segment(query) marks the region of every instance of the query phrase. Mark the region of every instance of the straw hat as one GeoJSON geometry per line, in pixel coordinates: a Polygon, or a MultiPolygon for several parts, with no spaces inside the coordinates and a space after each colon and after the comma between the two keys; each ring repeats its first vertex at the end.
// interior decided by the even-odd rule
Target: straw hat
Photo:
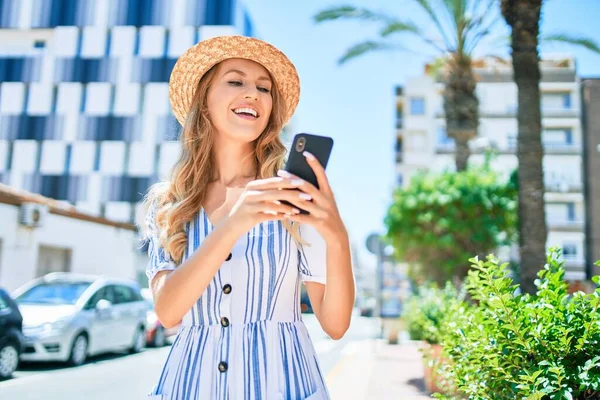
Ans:
{"type": "Polygon", "coordinates": [[[202,76],[212,67],[216,64],[227,59],[234,58],[246,59],[257,62],[266,68],[274,79],[279,92],[283,97],[286,105],[285,116],[285,123],[291,118],[299,101],[300,88],[298,74],[293,64],[282,52],[266,42],[254,38],[242,36],[219,36],[199,42],[184,52],[177,61],[171,73],[169,84],[169,96],[172,109],[179,123],[183,125],[189,111],[195,91],[202,76]]]}

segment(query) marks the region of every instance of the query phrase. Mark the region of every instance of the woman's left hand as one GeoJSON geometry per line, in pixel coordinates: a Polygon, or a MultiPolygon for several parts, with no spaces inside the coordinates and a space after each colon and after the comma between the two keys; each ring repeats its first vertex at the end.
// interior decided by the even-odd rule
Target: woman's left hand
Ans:
{"type": "MultiPolygon", "coordinates": [[[[319,187],[319,189],[309,182],[302,180],[302,184],[297,188],[311,197],[311,201],[300,199],[293,203],[297,207],[306,210],[309,214],[300,214],[288,216],[290,220],[311,225],[317,229],[327,243],[342,240],[347,240],[347,232],[344,224],[340,216],[334,196],[326,175],[325,170],[318,160],[310,153],[306,151],[303,153],[316,176],[319,187]]],[[[289,177],[297,179],[301,179],[285,171],[279,170],[278,175],[285,178],[289,177]]]]}

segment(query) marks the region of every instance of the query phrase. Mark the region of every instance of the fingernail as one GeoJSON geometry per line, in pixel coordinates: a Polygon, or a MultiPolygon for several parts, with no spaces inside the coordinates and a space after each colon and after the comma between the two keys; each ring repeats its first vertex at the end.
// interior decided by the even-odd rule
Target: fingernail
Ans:
{"type": "Polygon", "coordinates": [[[293,212],[296,214],[299,214],[300,212],[300,210],[295,208],[293,208],[293,212]]]}
{"type": "Polygon", "coordinates": [[[276,200],[272,202],[278,205],[282,204],[280,203],[282,202],[276,200]]]}
{"type": "Polygon", "coordinates": [[[295,186],[299,186],[303,184],[304,181],[300,179],[293,179],[292,181],[291,179],[291,184],[295,186]]]}
{"type": "Polygon", "coordinates": [[[292,175],[288,172],[284,170],[278,170],[277,173],[278,176],[285,178],[290,178],[291,176],[292,175]]]}
{"type": "Polygon", "coordinates": [[[312,161],[313,160],[315,160],[315,156],[309,152],[308,151],[304,151],[303,154],[306,158],[312,161]]]}
{"type": "Polygon", "coordinates": [[[299,196],[302,199],[306,200],[310,200],[313,198],[308,194],[304,193],[300,193],[299,196]]]}
{"type": "Polygon", "coordinates": [[[263,212],[266,214],[273,215],[277,215],[277,212],[268,210],[263,212]]]}

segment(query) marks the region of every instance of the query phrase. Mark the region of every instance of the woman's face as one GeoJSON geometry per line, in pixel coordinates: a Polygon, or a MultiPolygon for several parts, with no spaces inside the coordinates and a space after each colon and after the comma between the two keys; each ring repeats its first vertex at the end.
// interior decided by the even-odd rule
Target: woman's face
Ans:
{"type": "Polygon", "coordinates": [[[253,61],[242,59],[229,59],[222,62],[216,72],[215,78],[209,88],[207,96],[208,113],[213,124],[218,133],[239,141],[248,142],[254,141],[265,129],[269,120],[272,109],[272,98],[271,91],[273,85],[268,71],[261,65],[253,61]]]}

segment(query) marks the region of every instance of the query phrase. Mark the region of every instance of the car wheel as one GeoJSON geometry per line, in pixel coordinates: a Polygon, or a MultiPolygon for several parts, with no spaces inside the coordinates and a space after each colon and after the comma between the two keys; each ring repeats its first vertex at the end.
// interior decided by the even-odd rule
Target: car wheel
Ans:
{"type": "Polygon", "coordinates": [[[7,379],[11,377],[14,372],[17,368],[19,363],[19,352],[16,346],[12,343],[8,343],[0,349],[0,379],[7,379]]]}
{"type": "Polygon", "coordinates": [[[73,343],[70,356],[68,362],[69,365],[74,366],[79,366],[85,363],[87,358],[88,340],[85,334],[79,334],[75,339],[73,343]]]}
{"type": "Polygon", "coordinates": [[[166,338],[165,334],[164,327],[160,326],[158,326],[154,335],[152,342],[152,346],[155,347],[161,347],[165,346],[166,342],[166,338]]]}
{"type": "Polygon", "coordinates": [[[133,339],[133,343],[130,349],[130,353],[138,353],[142,351],[144,347],[145,343],[145,330],[142,328],[138,328],[135,334],[133,339]]]}

